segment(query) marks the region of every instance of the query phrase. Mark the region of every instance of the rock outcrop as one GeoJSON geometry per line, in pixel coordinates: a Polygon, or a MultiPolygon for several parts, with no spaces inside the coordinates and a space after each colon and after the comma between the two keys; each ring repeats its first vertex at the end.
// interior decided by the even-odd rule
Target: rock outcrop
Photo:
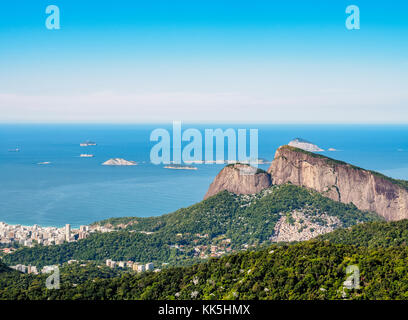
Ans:
{"type": "Polygon", "coordinates": [[[388,220],[398,220],[408,218],[408,182],[406,181],[392,179],[373,171],[365,170],[337,160],[289,146],[282,146],[276,152],[275,157],[268,171],[271,175],[272,183],[277,184],[291,183],[297,185],[313,189],[334,200],[346,203],[353,203],[358,209],[366,211],[373,211],[388,220]]]}
{"type": "Polygon", "coordinates": [[[224,167],[211,184],[204,198],[205,199],[225,190],[238,194],[252,194],[260,192],[262,190],[271,186],[271,180],[270,175],[266,172],[245,164],[235,164],[224,167]]]}

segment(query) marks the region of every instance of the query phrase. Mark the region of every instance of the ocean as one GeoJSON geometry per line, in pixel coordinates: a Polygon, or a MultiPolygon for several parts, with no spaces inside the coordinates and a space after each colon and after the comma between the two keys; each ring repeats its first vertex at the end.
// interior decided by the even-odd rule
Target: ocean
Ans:
{"type": "MultiPolygon", "coordinates": [[[[75,227],[111,217],[136,216],[142,217],[162,215],[201,201],[213,178],[224,166],[217,164],[194,165],[199,170],[166,170],[163,165],[150,164],[150,150],[157,143],[149,141],[150,133],[157,128],[166,128],[171,132],[172,124],[137,124],[133,125],[89,124],[68,125],[64,124],[1,124],[0,129],[0,221],[12,224],[51,226],[60,227],[68,223],[75,227]],[[138,162],[138,166],[101,166],[103,162],[111,158],[122,158],[138,162]],[[98,146],[80,147],[80,143],[88,140],[95,141],[98,146]],[[94,154],[94,158],[80,158],[81,152],[94,154]],[[39,165],[40,162],[52,162],[45,165],[39,165]],[[20,152],[9,151],[18,147],[20,152]]],[[[206,128],[258,129],[259,157],[272,160],[278,147],[297,137],[308,140],[326,150],[332,147],[338,151],[326,151],[321,154],[400,179],[408,179],[408,125],[302,125],[208,124],[204,125],[183,124],[181,129],[196,128],[202,132],[206,128]]],[[[260,165],[264,170],[270,165],[260,165]]]]}

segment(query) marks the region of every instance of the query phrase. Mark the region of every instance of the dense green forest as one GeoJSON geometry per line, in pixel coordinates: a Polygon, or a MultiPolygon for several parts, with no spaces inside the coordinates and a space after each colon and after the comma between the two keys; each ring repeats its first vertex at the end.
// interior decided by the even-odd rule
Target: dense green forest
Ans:
{"type": "Polygon", "coordinates": [[[333,201],[307,189],[288,184],[267,189],[256,195],[235,195],[227,192],[223,192],[197,204],[160,217],[144,218],[129,217],[108,219],[97,224],[114,227],[116,231],[105,233],[96,233],[85,239],[61,245],[18,249],[15,253],[5,255],[0,264],[0,299],[408,299],[408,248],[405,244],[408,239],[408,221],[385,222],[373,213],[361,212],[352,204],[348,205],[333,201]],[[289,244],[271,244],[270,239],[277,221],[283,216],[289,218],[296,209],[318,220],[322,213],[337,217],[340,222],[337,230],[309,241],[289,244]],[[61,290],[48,290],[45,286],[46,274],[37,275],[20,273],[5,266],[19,264],[40,266],[60,264],[61,290]],[[157,272],[136,273],[127,269],[111,269],[100,264],[109,258],[115,260],[130,260],[138,262],[153,262],[162,269],[157,272]],[[218,258],[200,259],[194,253],[194,246],[221,245],[226,238],[231,249],[230,254],[218,258]],[[343,282],[347,279],[346,270],[347,265],[357,265],[360,269],[361,289],[343,290],[343,282]],[[163,262],[170,263],[168,267],[160,267],[163,262]],[[67,264],[72,258],[80,262],[67,264]]]}
{"type": "Polygon", "coordinates": [[[107,259],[141,262],[153,262],[159,266],[163,263],[174,265],[186,265],[199,261],[193,247],[215,245],[231,253],[240,251],[245,247],[252,246],[261,247],[271,244],[270,239],[273,234],[276,222],[284,215],[289,218],[293,210],[299,210],[319,221],[320,214],[324,213],[338,218],[340,222],[337,227],[347,227],[363,222],[381,220],[376,214],[359,211],[353,204],[343,204],[324,197],[318,193],[289,184],[264,190],[256,195],[246,195],[238,196],[225,191],[197,204],[160,217],[144,218],[113,218],[98,223],[102,225],[115,225],[118,231],[94,234],[86,239],[54,246],[37,246],[33,248],[22,248],[3,257],[3,262],[9,265],[21,264],[41,266],[55,264],[61,264],[71,259],[103,262],[107,259]],[[224,239],[230,239],[226,245],[224,239]]]}
{"type": "Polygon", "coordinates": [[[165,269],[160,272],[148,272],[141,274],[124,273],[120,276],[100,278],[97,272],[81,278],[81,272],[88,272],[86,266],[72,272],[62,271],[61,290],[49,290],[44,287],[45,276],[18,275],[4,271],[0,276],[0,299],[408,299],[408,250],[406,246],[382,248],[367,248],[313,240],[296,244],[279,246],[273,245],[266,249],[235,254],[216,259],[211,259],[207,262],[186,267],[176,267],[165,269]],[[348,265],[357,265],[360,270],[360,289],[344,289],[343,284],[347,278],[346,269],[348,265]],[[71,274],[75,274],[77,278],[73,279],[71,274]]]}
{"type": "MultiPolygon", "coordinates": [[[[12,269],[4,269],[0,262],[0,299],[9,299],[13,300],[18,299],[48,299],[45,287],[46,278],[51,274],[43,274],[39,275],[29,274],[23,274],[12,269]]],[[[105,279],[117,277],[124,273],[126,273],[118,269],[112,269],[105,266],[100,266],[93,262],[83,264],[76,263],[70,264],[64,264],[60,269],[60,279],[61,287],[64,288],[68,283],[71,287],[75,287],[80,284],[92,281],[96,279],[105,279]]]]}
{"type": "Polygon", "coordinates": [[[378,247],[405,246],[408,244],[408,220],[404,220],[391,222],[375,222],[360,224],[344,229],[338,229],[330,233],[323,235],[318,238],[320,240],[327,240],[333,243],[339,243],[372,248],[378,247]]]}
{"type": "MultiPolygon", "coordinates": [[[[20,274],[0,263],[0,299],[199,299],[372,299],[408,299],[408,238],[408,219],[396,222],[371,222],[359,224],[348,228],[336,230],[313,240],[290,244],[274,244],[266,248],[236,253],[190,266],[165,268],[158,272],[147,272],[139,274],[124,270],[107,268],[94,262],[66,264],[61,266],[61,290],[48,290],[44,286],[47,275],[20,274]],[[350,265],[357,265],[360,271],[360,289],[344,289],[344,282],[347,278],[346,269],[350,265]]],[[[120,231],[125,234],[138,234],[120,231]]]]}
{"type": "Polygon", "coordinates": [[[0,262],[0,273],[7,272],[9,272],[13,270],[11,269],[6,265],[4,263],[0,262]]]}
{"type": "Polygon", "coordinates": [[[39,246],[32,248],[24,248],[19,250],[12,254],[5,255],[2,260],[9,265],[22,264],[28,265],[29,264],[41,267],[46,265],[61,264],[73,259],[77,260],[86,261],[90,260],[94,261],[103,262],[107,259],[120,260],[126,261],[131,259],[138,262],[164,261],[170,258],[171,251],[168,245],[162,239],[155,236],[151,237],[140,233],[132,233],[124,231],[107,233],[97,233],[86,239],[75,242],[66,243],[61,245],[47,246],[39,246]]]}

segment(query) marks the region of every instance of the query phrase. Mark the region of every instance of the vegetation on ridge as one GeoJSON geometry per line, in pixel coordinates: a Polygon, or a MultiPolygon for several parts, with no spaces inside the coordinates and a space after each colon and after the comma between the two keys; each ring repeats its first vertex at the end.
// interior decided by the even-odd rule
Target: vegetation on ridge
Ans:
{"type": "Polygon", "coordinates": [[[102,225],[123,226],[124,230],[118,227],[118,231],[101,234],[94,234],[87,238],[73,243],[51,246],[39,246],[32,248],[23,248],[5,256],[2,260],[9,265],[21,264],[41,266],[65,262],[72,259],[81,260],[91,260],[102,262],[107,259],[141,262],[153,262],[159,266],[163,263],[174,265],[184,265],[199,261],[201,252],[206,254],[200,258],[210,257],[212,253],[210,246],[215,246],[216,253],[233,253],[252,246],[258,247],[270,244],[276,222],[283,216],[289,216],[296,210],[304,212],[313,217],[320,223],[318,219],[321,213],[337,217],[341,223],[337,227],[346,227],[363,222],[381,220],[376,214],[359,211],[354,205],[336,202],[308,189],[288,184],[289,185],[274,186],[255,195],[235,195],[225,191],[187,208],[180,209],[173,213],[157,217],[145,218],[130,217],[126,218],[111,218],[98,223],[102,225]]]}
{"type": "MultiPolygon", "coordinates": [[[[64,271],[60,290],[47,290],[44,285],[45,276],[19,275],[10,275],[0,276],[0,299],[102,299],[106,300],[141,299],[305,299],[408,299],[408,250],[407,246],[373,249],[335,244],[322,241],[308,241],[296,244],[281,246],[274,245],[264,250],[239,253],[192,266],[165,269],[159,272],[148,272],[140,274],[123,274],[123,276],[103,279],[91,277],[88,281],[81,278],[73,280],[64,271]],[[347,278],[346,269],[348,265],[358,265],[360,272],[360,289],[344,289],[344,282],[347,278]]],[[[81,269],[74,271],[81,273],[81,269]]]]}
{"type": "MultiPolygon", "coordinates": [[[[114,270],[91,263],[85,265],[75,264],[70,265],[64,264],[61,268],[61,290],[47,290],[44,286],[46,275],[26,275],[6,268],[6,272],[0,273],[0,299],[170,299],[342,299],[408,299],[408,227],[408,219],[395,222],[368,222],[343,229],[339,229],[315,239],[295,244],[274,244],[264,249],[245,251],[191,266],[166,268],[158,272],[134,273],[114,270]],[[348,265],[357,265],[360,272],[360,289],[344,289],[344,282],[347,278],[346,269],[348,265]]],[[[290,186],[288,190],[295,191],[298,187],[290,186]]],[[[305,189],[299,188],[300,193],[305,189]]]]}
{"type": "Polygon", "coordinates": [[[408,219],[390,222],[373,222],[355,225],[350,228],[342,229],[338,229],[330,233],[318,237],[317,240],[327,240],[333,243],[338,243],[372,248],[381,247],[402,246],[406,246],[408,243],[408,219]]]}

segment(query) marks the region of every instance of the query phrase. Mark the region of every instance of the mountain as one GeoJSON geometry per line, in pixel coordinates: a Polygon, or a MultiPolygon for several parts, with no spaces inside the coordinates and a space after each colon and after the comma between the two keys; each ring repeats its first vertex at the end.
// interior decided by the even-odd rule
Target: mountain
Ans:
{"type": "Polygon", "coordinates": [[[238,164],[229,165],[222,169],[211,184],[203,199],[206,199],[224,190],[237,194],[254,194],[259,192],[262,190],[271,186],[271,179],[268,173],[260,169],[257,169],[246,164],[238,164]]]}
{"type": "Polygon", "coordinates": [[[408,181],[392,179],[376,172],[367,170],[333,159],[297,148],[289,146],[280,146],[276,152],[274,158],[268,171],[271,175],[273,184],[282,184],[291,183],[299,186],[303,186],[317,191],[333,200],[345,203],[352,203],[361,210],[366,211],[374,211],[387,220],[399,220],[408,218],[408,181]]]}
{"type": "MultiPolygon", "coordinates": [[[[408,299],[408,220],[384,222],[380,216],[372,212],[359,210],[356,206],[368,203],[374,209],[388,208],[398,219],[396,203],[404,203],[397,197],[404,197],[408,182],[389,178],[378,173],[362,169],[349,164],[289,146],[278,148],[268,173],[242,164],[230,165],[223,169],[212,184],[214,195],[194,205],[163,216],[146,218],[134,217],[112,218],[94,224],[111,227],[112,232],[92,234],[86,239],[60,245],[19,249],[14,253],[5,255],[0,263],[0,299],[223,299],[408,299]],[[28,275],[11,271],[3,263],[14,265],[20,263],[40,266],[61,263],[61,290],[47,290],[43,284],[47,275],[28,275]],[[98,265],[106,259],[143,262],[154,262],[155,266],[161,268],[163,262],[171,264],[156,272],[134,273],[128,270],[114,270],[98,265]],[[357,265],[360,271],[360,288],[355,290],[344,289],[344,282],[348,277],[346,270],[349,265],[357,265]],[[65,262],[72,259],[79,260],[78,264],[70,265],[65,262]]],[[[393,221],[385,210],[383,217],[393,221]]]]}
{"type": "Polygon", "coordinates": [[[4,256],[3,261],[9,265],[22,264],[40,266],[63,263],[69,260],[90,260],[103,262],[107,259],[141,262],[153,262],[158,267],[163,263],[174,265],[184,265],[202,261],[212,256],[218,256],[252,248],[258,248],[279,241],[296,241],[307,240],[338,228],[351,226],[359,223],[379,220],[378,215],[358,210],[354,205],[337,202],[308,189],[288,184],[288,185],[273,186],[253,195],[238,195],[225,191],[219,193],[190,207],[180,209],[175,212],[157,217],[144,218],[138,217],[113,218],[96,223],[117,230],[112,232],[93,234],[85,239],[60,245],[23,248],[4,256]]]}
{"type": "Polygon", "coordinates": [[[292,244],[276,244],[260,250],[237,253],[190,266],[165,268],[159,272],[148,272],[137,274],[115,270],[93,263],[79,264],[65,264],[60,268],[61,276],[61,290],[46,290],[42,284],[48,275],[26,275],[15,271],[0,273],[0,299],[12,300],[19,299],[101,299],[105,300],[130,299],[267,299],[275,300],[288,299],[314,300],[319,299],[402,299],[406,301],[408,289],[408,219],[395,222],[369,222],[342,229],[320,236],[313,240],[292,244]],[[360,289],[350,291],[343,289],[343,283],[347,279],[346,268],[350,265],[358,265],[361,274],[360,289]]]}
{"type": "Polygon", "coordinates": [[[288,145],[302,149],[306,151],[313,152],[318,152],[325,151],[319,147],[311,142],[304,139],[298,138],[293,139],[295,140],[290,141],[288,145]]]}

